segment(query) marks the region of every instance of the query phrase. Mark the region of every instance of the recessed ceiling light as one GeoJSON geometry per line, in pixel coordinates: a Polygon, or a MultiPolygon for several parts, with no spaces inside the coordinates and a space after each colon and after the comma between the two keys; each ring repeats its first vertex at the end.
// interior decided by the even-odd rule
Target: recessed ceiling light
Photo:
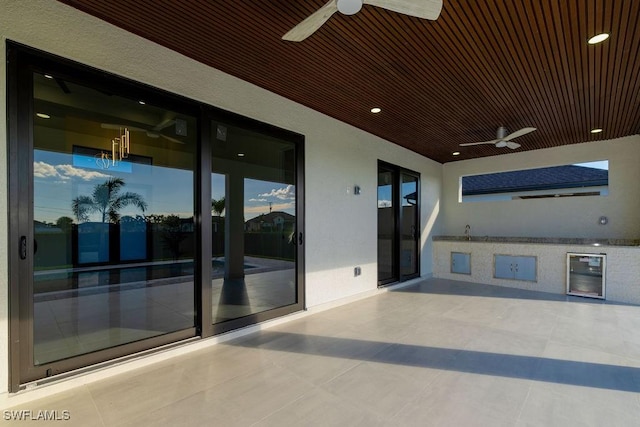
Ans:
{"type": "Polygon", "coordinates": [[[592,134],[599,133],[603,131],[603,129],[599,128],[595,128],[590,131],[592,134]]]}
{"type": "Polygon", "coordinates": [[[48,79],[53,79],[53,76],[52,76],[48,74],[44,74],[44,77],[48,79]]]}
{"type": "Polygon", "coordinates": [[[381,108],[377,107],[375,107],[370,110],[372,114],[373,113],[376,114],[381,112],[381,108]]]}
{"type": "Polygon", "coordinates": [[[608,38],[610,34],[606,33],[601,33],[589,39],[588,42],[590,44],[596,44],[602,42],[608,38]]]}
{"type": "Polygon", "coordinates": [[[458,151],[452,153],[453,156],[457,156],[460,155],[460,152],[456,152],[458,151]]]}
{"type": "Polygon", "coordinates": [[[43,113],[36,113],[36,116],[43,119],[49,119],[51,118],[50,115],[43,113]]]}
{"type": "Polygon", "coordinates": [[[144,102],[146,101],[140,100],[138,101],[140,105],[145,105],[146,103],[144,102]]]}
{"type": "Polygon", "coordinates": [[[243,157],[246,155],[243,153],[238,153],[237,156],[239,157],[243,157]]]}

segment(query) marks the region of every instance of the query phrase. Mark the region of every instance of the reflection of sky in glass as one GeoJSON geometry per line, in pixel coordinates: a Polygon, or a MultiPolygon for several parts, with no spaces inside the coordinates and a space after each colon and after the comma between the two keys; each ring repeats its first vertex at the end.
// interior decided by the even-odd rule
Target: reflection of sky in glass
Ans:
{"type": "Polygon", "coordinates": [[[414,180],[410,182],[403,182],[401,192],[402,190],[402,206],[408,206],[416,204],[416,198],[417,184],[414,180]],[[410,198],[406,197],[410,195],[410,198]]]}
{"type": "Polygon", "coordinates": [[[382,186],[378,186],[378,208],[385,207],[389,207],[393,205],[392,200],[392,185],[386,185],[382,186]]]}
{"type": "MultiPolygon", "coordinates": [[[[295,186],[290,184],[285,184],[274,182],[251,179],[244,179],[244,217],[246,221],[262,214],[267,214],[271,211],[275,211],[285,212],[295,216],[295,186]]],[[[218,200],[225,196],[225,176],[213,173],[212,176],[212,199],[218,200]]]]}
{"type": "MultiPolygon", "coordinates": [[[[120,192],[133,192],[141,195],[149,207],[144,214],[174,214],[187,218],[193,216],[193,173],[185,170],[139,164],[131,164],[132,173],[110,169],[88,168],[73,166],[72,154],[61,153],[39,150],[34,150],[34,219],[43,222],[55,222],[60,216],[67,216],[75,219],[71,208],[72,200],[79,196],[90,196],[95,186],[113,177],[120,177],[125,183],[120,192]]],[[[135,207],[125,207],[120,212],[122,216],[130,215],[135,216],[143,213],[135,207]]],[[[98,220],[98,215],[94,214],[89,218],[93,221],[98,220]]]]}
{"type": "MultiPolygon", "coordinates": [[[[392,185],[385,185],[383,186],[378,186],[378,207],[389,207],[393,205],[392,200],[392,185]]],[[[416,192],[417,185],[416,182],[404,182],[401,189],[402,195],[402,206],[408,206],[416,203],[412,198],[412,203],[409,203],[406,196],[416,192]]]]}
{"type": "MultiPolygon", "coordinates": [[[[193,171],[134,163],[125,168],[103,169],[92,167],[80,167],[77,158],[75,167],[73,154],[38,150],[34,150],[34,217],[36,221],[54,223],[59,217],[66,216],[75,219],[71,208],[72,200],[79,196],[90,196],[95,186],[113,177],[120,177],[125,183],[120,192],[132,192],[140,194],[148,206],[145,215],[160,215],[175,214],[185,218],[193,217],[193,171]]],[[[280,183],[245,179],[245,221],[261,214],[269,213],[271,203],[271,211],[283,211],[295,216],[295,186],[280,183]]],[[[220,174],[212,174],[212,199],[219,199],[225,196],[225,176],[220,174]]],[[[143,214],[139,209],[131,206],[120,210],[122,216],[134,216],[143,214]]],[[[98,214],[92,214],[89,220],[98,221],[98,214]]]]}
{"type": "Polygon", "coordinates": [[[593,168],[598,169],[608,170],[608,162],[609,161],[606,160],[602,161],[597,161],[593,162],[581,163],[574,164],[574,166],[580,166],[593,168]]]}
{"type": "Polygon", "coordinates": [[[244,213],[246,221],[259,215],[278,211],[285,212],[295,216],[295,186],[273,182],[250,179],[244,179],[245,191],[244,204],[245,208],[244,213]]]}

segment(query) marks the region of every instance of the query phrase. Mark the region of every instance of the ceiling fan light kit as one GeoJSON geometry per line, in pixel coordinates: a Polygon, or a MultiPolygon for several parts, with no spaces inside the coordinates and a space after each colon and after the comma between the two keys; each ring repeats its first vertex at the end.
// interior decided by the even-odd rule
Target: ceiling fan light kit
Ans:
{"type": "Polygon", "coordinates": [[[372,6],[378,7],[398,13],[423,19],[435,20],[439,17],[442,7],[442,0],[331,0],[289,31],[282,38],[283,40],[299,42],[304,40],[315,32],[337,12],[346,15],[353,15],[359,12],[364,4],[368,4],[372,6]]]}
{"type": "Polygon", "coordinates": [[[351,15],[355,14],[361,10],[363,4],[363,0],[337,0],[337,8],[339,12],[345,15],[351,15]]]}

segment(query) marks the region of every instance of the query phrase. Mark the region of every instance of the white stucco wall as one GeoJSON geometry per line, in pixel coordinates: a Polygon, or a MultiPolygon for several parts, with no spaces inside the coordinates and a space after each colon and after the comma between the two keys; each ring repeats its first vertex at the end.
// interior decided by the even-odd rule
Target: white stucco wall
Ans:
{"type": "MultiPolygon", "coordinates": [[[[55,1],[47,0],[0,0],[0,51],[5,58],[5,40],[11,40],[160,88],[305,135],[306,165],[306,303],[310,307],[375,290],[377,286],[377,234],[376,207],[377,163],[378,159],[420,172],[422,180],[422,250],[421,269],[423,275],[430,275],[432,270],[432,249],[431,240],[439,207],[442,165],[391,144],[379,138],[180,55],[55,1]],[[362,187],[362,195],[346,194],[356,184],[362,187]],[[362,276],[353,277],[354,266],[362,266],[362,276]]],[[[7,208],[7,175],[0,173],[0,271],[0,391],[6,390],[7,378],[8,311],[7,208]]],[[[0,117],[0,161],[6,165],[6,117],[3,113],[0,117]]],[[[0,99],[6,99],[6,62],[0,60],[0,99]]]]}
{"type": "Polygon", "coordinates": [[[442,210],[447,214],[442,217],[443,235],[463,235],[466,223],[471,226],[472,234],[476,236],[569,237],[610,238],[640,238],[640,222],[637,217],[640,210],[640,167],[640,134],[629,137],[526,152],[516,152],[500,156],[443,164],[443,175],[442,210]],[[609,196],[599,196],[462,203],[458,203],[458,189],[461,176],[586,162],[609,159],[609,196]],[[607,216],[610,222],[605,226],[598,225],[599,216],[607,216]]]}

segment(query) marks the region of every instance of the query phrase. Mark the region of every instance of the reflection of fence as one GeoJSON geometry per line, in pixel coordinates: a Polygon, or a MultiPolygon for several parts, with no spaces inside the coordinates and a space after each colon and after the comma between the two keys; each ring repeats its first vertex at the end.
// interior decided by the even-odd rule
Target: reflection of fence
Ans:
{"type": "Polygon", "coordinates": [[[252,256],[290,260],[295,260],[295,250],[296,246],[290,241],[290,233],[268,232],[247,232],[245,235],[245,255],[252,256]]]}
{"type": "Polygon", "coordinates": [[[38,246],[37,251],[34,256],[34,264],[36,268],[41,268],[73,265],[72,252],[72,235],[71,231],[67,232],[60,232],[36,232],[35,236],[38,246]]]}
{"type": "Polygon", "coordinates": [[[134,227],[130,224],[84,223],[79,226],[74,224],[70,229],[65,230],[55,227],[35,231],[35,239],[38,245],[34,264],[36,269],[66,266],[93,265],[99,265],[108,263],[179,259],[194,257],[194,235],[192,231],[174,231],[170,234],[166,233],[161,224],[154,224],[145,222],[134,227]],[[173,243],[167,239],[174,239],[173,243]]]}
{"type": "MultiPolygon", "coordinates": [[[[38,245],[34,265],[36,269],[47,269],[55,267],[101,265],[112,263],[194,258],[194,233],[190,231],[173,232],[170,236],[164,235],[161,224],[145,223],[134,228],[130,224],[84,223],[79,227],[75,225],[64,231],[56,227],[46,229],[36,230],[35,237],[38,245]],[[176,239],[176,245],[168,245],[167,238],[176,239]]],[[[246,255],[294,261],[296,246],[290,241],[290,233],[270,232],[248,232],[244,235],[246,255]]],[[[224,256],[225,232],[212,232],[212,249],[214,257],[224,256]]]]}

